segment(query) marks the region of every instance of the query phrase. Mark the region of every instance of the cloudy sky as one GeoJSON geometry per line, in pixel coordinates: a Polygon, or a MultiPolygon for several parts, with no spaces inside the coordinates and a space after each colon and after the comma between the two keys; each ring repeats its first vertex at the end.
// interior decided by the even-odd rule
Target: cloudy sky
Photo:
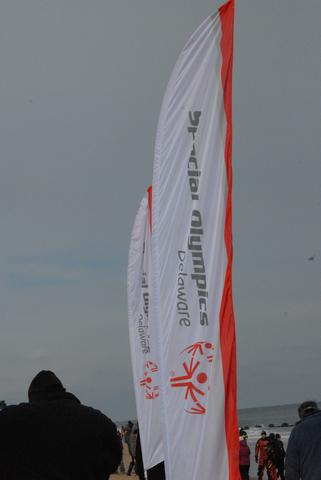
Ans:
{"type": "MultiPolygon", "coordinates": [[[[116,420],[135,416],[127,326],[126,287],[127,256],[130,231],[141,198],[152,177],[153,147],[162,97],[177,56],[194,29],[220,5],[217,0],[54,0],[2,0],[0,7],[0,219],[0,397],[13,404],[25,400],[28,383],[39,369],[53,369],[71,391],[84,402],[100,408],[116,420]]],[[[234,299],[238,339],[239,407],[299,402],[307,397],[321,399],[319,376],[321,357],[321,132],[321,5],[319,0],[238,0],[236,6],[234,84],[234,299]]]]}

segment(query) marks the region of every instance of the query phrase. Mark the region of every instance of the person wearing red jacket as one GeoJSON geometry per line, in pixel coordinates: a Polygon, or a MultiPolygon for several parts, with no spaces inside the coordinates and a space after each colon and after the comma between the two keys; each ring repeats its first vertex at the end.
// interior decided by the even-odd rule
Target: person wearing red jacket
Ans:
{"type": "Polygon", "coordinates": [[[257,441],[255,449],[255,460],[257,464],[258,462],[258,479],[261,480],[263,479],[264,472],[265,468],[268,472],[268,459],[267,450],[268,440],[265,431],[261,431],[261,438],[257,441]]]}
{"type": "Polygon", "coordinates": [[[242,480],[249,480],[250,458],[250,449],[247,443],[247,435],[245,431],[244,430],[240,430],[240,440],[239,467],[242,480]]]}

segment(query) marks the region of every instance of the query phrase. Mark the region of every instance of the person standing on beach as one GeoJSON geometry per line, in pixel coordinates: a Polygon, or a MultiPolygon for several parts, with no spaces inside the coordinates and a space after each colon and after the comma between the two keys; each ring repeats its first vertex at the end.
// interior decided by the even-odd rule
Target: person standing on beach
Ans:
{"type": "Polygon", "coordinates": [[[242,480],[249,480],[250,458],[250,454],[251,452],[249,447],[247,443],[247,435],[245,431],[241,429],[240,432],[240,439],[239,446],[240,444],[239,455],[239,468],[242,480]]]}
{"type": "Polygon", "coordinates": [[[276,433],[275,437],[278,445],[278,450],[277,463],[276,467],[277,467],[278,474],[280,478],[280,480],[285,480],[284,472],[284,468],[285,452],[284,445],[281,439],[280,433],[276,433]]]}
{"type": "Polygon", "coordinates": [[[136,450],[137,438],[138,428],[138,424],[137,422],[134,424],[132,424],[128,438],[128,450],[131,457],[131,461],[127,471],[127,476],[130,476],[133,469],[135,466],[135,474],[136,472],[136,450]]]}
{"type": "Polygon", "coordinates": [[[131,475],[131,472],[135,465],[134,453],[131,451],[130,440],[132,430],[133,426],[133,422],[132,422],[129,420],[126,427],[125,428],[124,437],[124,441],[127,446],[130,457],[131,457],[131,461],[128,467],[127,474],[128,476],[131,475]]]}
{"type": "Polygon", "coordinates": [[[122,454],[120,463],[118,469],[120,473],[125,473],[125,469],[123,457],[123,434],[122,429],[121,429],[117,431],[119,437],[122,450],[122,454]]]}
{"type": "Polygon", "coordinates": [[[41,371],[33,378],[28,391],[29,403],[24,403],[6,408],[0,412],[0,427],[2,443],[0,450],[0,478],[8,480],[26,480],[62,478],[70,480],[95,480],[108,479],[110,474],[116,470],[121,458],[121,447],[116,427],[112,421],[98,410],[82,405],[78,399],[72,394],[68,393],[54,373],[50,371],[41,371]]]}
{"type": "Polygon", "coordinates": [[[268,436],[267,453],[267,468],[268,476],[269,480],[277,480],[278,477],[277,468],[276,469],[279,453],[279,446],[274,433],[270,433],[269,438],[268,436]]]}
{"type": "Polygon", "coordinates": [[[267,453],[267,446],[268,442],[267,438],[266,433],[267,432],[263,431],[261,433],[261,438],[257,441],[255,449],[255,460],[257,464],[258,462],[258,480],[262,480],[263,478],[265,468],[267,471],[267,460],[268,462],[267,453]]]}
{"type": "MultiPolygon", "coordinates": [[[[133,428],[137,433],[136,435],[135,446],[135,470],[136,474],[140,480],[145,480],[145,472],[144,468],[142,452],[141,447],[141,443],[139,430],[139,426],[137,423],[135,427],[135,424],[133,428]]],[[[166,480],[165,473],[164,462],[162,462],[147,470],[147,480],[166,480]]],[[[134,446],[130,447],[133,448],[134,446]]]]}
{"type": "Polygon", "coordinates": [[[299,406],[298,411],[300,420],[293,429],[290,436],[286,453],[285,476],[285,480],[321,480],[321,413],[315,401],[305,401],[299,406]]]}

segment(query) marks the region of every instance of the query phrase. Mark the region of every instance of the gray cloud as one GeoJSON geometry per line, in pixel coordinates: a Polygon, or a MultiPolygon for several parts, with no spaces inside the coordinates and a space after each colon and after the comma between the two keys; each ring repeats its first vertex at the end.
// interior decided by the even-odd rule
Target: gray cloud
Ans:
{"type": "MultiPolygon", "coordinates": [[[[170,74],[179,52],[192,32],[219,4],[208,0],[197,2],[175,0],[159,2],[119,0],[115,2],[75,0],[39,1],[4,0],[1,5],[0,27],[1,101],[0,128],[1,157],[0,198],[1,220],[0,293],[0,376],[1,396],[12,403],[25,399],[28,383],[36,372],[43,368],[52,368],[83,401],[97,406],[116,418],[125,419],[135,414],[133,398],[127,327],[126,287],[126,264],[130,230],[140,199],[152,176],[153,147],[161,101],[170,74]]],[[[238,340],[239,391],[240,407],[298,401],[304,396],[321,397],[315,378],[320,361],[319,344],[320,333],[321,215],[320,113],[321,109],[320,2],[291,0],[263,2],[245,0],[237,3],[236,16],[234,80],[234,293],[238,340]],[[314,262],[306,259],[315,254],[314,262]]]]}

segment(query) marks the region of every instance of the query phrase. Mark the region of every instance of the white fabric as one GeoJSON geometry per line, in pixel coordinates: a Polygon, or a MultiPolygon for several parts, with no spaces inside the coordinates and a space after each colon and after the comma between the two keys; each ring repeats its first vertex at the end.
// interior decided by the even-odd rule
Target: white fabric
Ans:
{"type": "Polygon", "coordinates": [[[128,310],[130,343],[136,403],[144,466],[146,470],[150,468],[164,460],[161,435],[159,412],[159,376],[155,348],[153,348],[152,330],[149,313],[150,303],[150,279],[151,257],[151,238],[149,220],[149,211],[147,198],[143,197],[134,224],[131,237],[128,266],[128,310]]]}
{"type": "Polygon", "coordinates": [[[224,239],[227,188],[226,169],[224,155],[226,123],[221,75],[222,57],[220,48],[221,32],[220,15],[216,14],[207,19],[192,36],[180,55],[168,85],[160,115],[155,150],[153,185],[153,230],[152,243],[153,257],[152,316],[157,325],[159,343],[162,403],[164,449],[167,480],[227,480],[229,475],[225,425],[225,395],[220,344],[220,311],[227,261],[224,239]]]}

